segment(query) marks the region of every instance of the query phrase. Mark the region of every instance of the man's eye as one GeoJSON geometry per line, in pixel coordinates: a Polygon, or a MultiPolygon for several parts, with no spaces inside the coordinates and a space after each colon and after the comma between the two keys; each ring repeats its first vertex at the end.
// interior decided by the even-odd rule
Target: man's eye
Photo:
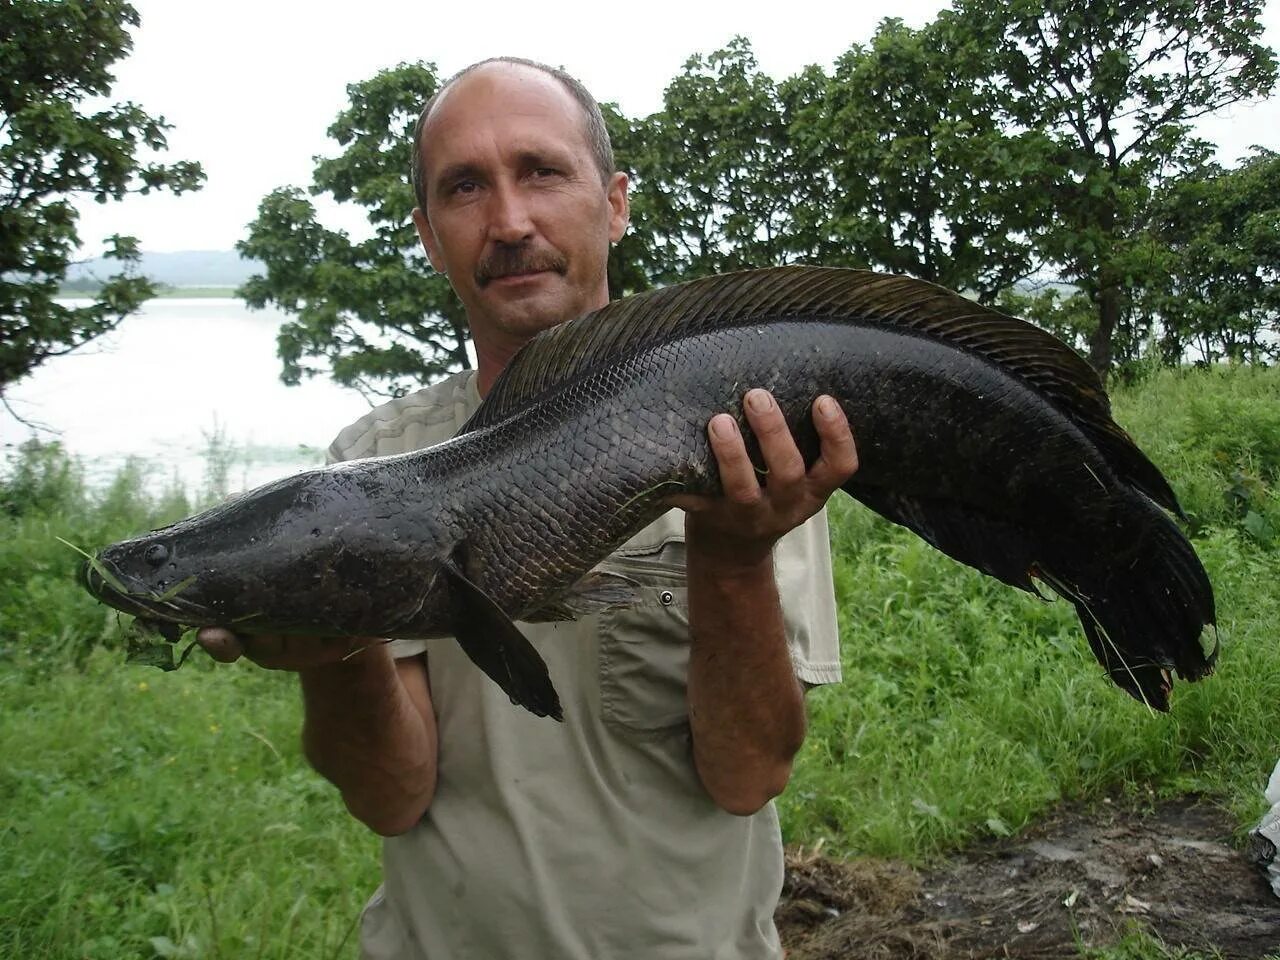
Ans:
{"type": "Polygon", "coordinates": [[[533,172],[534,176],[538,178],[544,178],[558,176],[560,172],[554,168],[546,167],[538,167],[533,172]]]}
{"type": "Polygon", "coordinates": [[[453,186],[451,192],[455,194],[469,194],[474,192],[477,188],[477,184],[473,181],[466,180],[457,182],[453,186]]]}

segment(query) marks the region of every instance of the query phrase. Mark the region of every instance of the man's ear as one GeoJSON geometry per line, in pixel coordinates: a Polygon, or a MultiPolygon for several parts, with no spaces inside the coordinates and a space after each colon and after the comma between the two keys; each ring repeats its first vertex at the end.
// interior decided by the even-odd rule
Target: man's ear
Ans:
{"type": "Polygon", "coordinates": [[[607,198],[611,211],[609,230],[609,238],[611,243],[617,243],[624,234],[629,221],[629,198],[628,194],[629,180],[626,174],[621,172],[615,172],[610,179],[607,190],[607,198]]]}
{"type": "Polygon", "coordinates": [[[439,273],[447,275],[447,270],[439,250],[437,242],[426,214],[421,208],[415,207],[412,212],[412,219],[422,244],[433,268],[439,273]]]}

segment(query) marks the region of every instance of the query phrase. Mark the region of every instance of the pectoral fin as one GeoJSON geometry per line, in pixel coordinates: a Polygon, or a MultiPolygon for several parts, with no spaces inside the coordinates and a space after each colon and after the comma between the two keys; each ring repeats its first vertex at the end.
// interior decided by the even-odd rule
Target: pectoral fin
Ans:
{"type": "Polygon", "coordinates": [[[533,646],[492,598],[465,576],[459,564],[450,559],[443,564],[442,573],[447,577],[453,602],[452,631],[462,649],[479,668],[499,685],[512,701],[538,716],[550,716],[559,721],[563,719],[562,709],[544,661],[533,646]]]}
{"type": "Polygon", "coordinates": [[[576,583],[565,595],[526,615],[523,619],[533,622],[571,621],[581,617],[635,604],[639,599],[635,581],[623,575],[606,571],[593,570],[576,583]]]}

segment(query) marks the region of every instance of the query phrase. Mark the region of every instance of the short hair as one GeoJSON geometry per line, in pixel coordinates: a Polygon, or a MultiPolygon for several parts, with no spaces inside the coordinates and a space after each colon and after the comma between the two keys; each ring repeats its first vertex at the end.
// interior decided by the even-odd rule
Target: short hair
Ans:
{"type": "Polygon", "coordinates": [[[423,135],[428,118],[441,96],[455,83],[475,70],[492,63],[503,63],[524,66],[540,71],[558,80],[574,99],[582,110],[585,135],[603,184],[607,183],[616,169],[610,138],[599,104],[586,88],[576,79],[563,70],[530,59],[508,56],[499,56],[476,62],[459,71],[440,86],[425,104],[415,124],[413,135],[413,154],[410,177],[417,205],[425,211],[427,204],[425,164],[423,158],[423,135]]]}

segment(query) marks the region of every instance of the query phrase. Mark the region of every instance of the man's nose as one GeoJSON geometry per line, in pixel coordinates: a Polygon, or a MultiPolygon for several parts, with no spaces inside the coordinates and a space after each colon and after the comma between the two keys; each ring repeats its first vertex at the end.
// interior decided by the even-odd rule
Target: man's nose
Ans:
{"type": "Polygon", "coordinates": [[[535,231],[526,199],[516,184],[503,184],[491,192],[489,224],[490,239],[500,243],[515,244],[528,240],[535,231]]]}

